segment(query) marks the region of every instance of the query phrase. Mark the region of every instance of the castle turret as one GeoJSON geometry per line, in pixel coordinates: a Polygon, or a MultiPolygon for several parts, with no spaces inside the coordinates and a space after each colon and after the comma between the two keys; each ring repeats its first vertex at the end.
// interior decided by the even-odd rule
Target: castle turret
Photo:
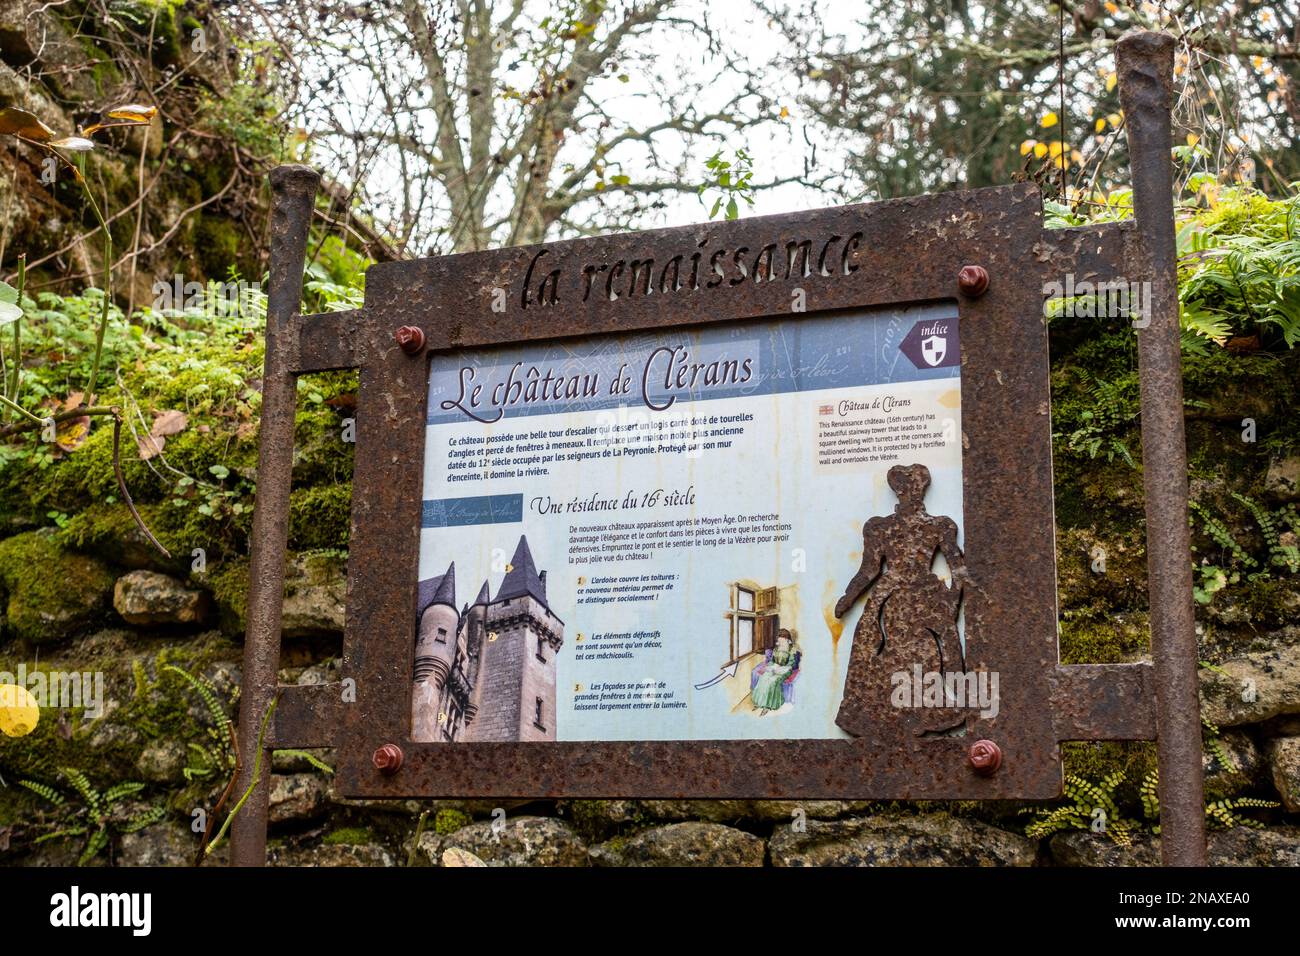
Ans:
{"type": "Polygon", "coordinates": [[[447,719],[442,699],[443,691],[455,659],[459,634],[460,614],[456,611],[455,594],[455,570],[453,562],[443,576],[421,582],[418,591],[419,622],[416,639],[414,684],[412,710],[413,739],[420,741],[437,741],[447,719]]]}
{"type": "Polygon", "coordinates": [[[476,681],[477,717],[466,739],[481,741],[543,741],[556,739],[556,657],[563,643],[563,623],[550,609],[546,594],[545,573],[538,573],[526,536],[521,536],[508,570],[494,598],[486,606],[485,622],[487,637],[482,645],[481,662],[476,681]]]}
{"type": "Polygon", "coordinates": [[[465,709],[466,724],[472,723],[478,711],[482,693],[482,685],[479,680],[484,646],[487,638],[487,608],[490,598],[489,583],[485,579],[474,604],[464,613],[466,637],[466,672],[468,684],[473,690],[465,709]]]}

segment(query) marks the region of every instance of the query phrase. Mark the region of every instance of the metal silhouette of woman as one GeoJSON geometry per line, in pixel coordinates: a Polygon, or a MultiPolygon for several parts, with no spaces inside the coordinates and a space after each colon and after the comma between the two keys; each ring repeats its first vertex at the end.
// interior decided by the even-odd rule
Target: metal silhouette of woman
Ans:
{"type": "MultiPolygon", "coordinates": [[[[950,517],[927,514],[923,501],[931,479],[925,465],[892,466],[886,478],[899,500],[892,515],[871,517],[864,525],[862,564],[834,608],[835,617],[842,618],[865,593],[869,598],[854,633],[841,705],[835,723],[854,737],[881,730],[887,721],[903,718],[891,702],[895,674],[904,673],[912,681],[918,664],[923,674],[964,671],[964,656],[957,624],[967,573],[956,524],[950,517]],[[947,585],[931,569],[937,553],[942,553],[951,571],[952,585],[947,585]]],[[[923,708],[919,715],[905,721],[919,734],[948,730],[965,718],[958,711],[947,707],[923,708]]]]}

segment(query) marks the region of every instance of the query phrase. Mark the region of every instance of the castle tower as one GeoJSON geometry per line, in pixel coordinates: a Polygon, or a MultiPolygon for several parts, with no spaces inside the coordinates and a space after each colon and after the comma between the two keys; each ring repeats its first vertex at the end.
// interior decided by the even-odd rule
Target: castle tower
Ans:
{"type": "Polygon", "coordinates": [[[476,680],[477,713],[465,739],[480,741],[552,741],[556,739],[556,659],[563,642],[563,622],[552,613],[546,596],[545,573],[538,573],[525,536],[521,536],[507,573],[494,598],[484,606],[486,635],[481,647],[481,660],[476,680]]]}
{"type": "Polygon", "coordinates": [[[482,684],[479,680],[482,662],[482,654],[487,641],[487,608],[490,601],[489,583],[485,579],[473,606],[464,614],[465,622],[466,647],[465,654],[467,662],[466,669],[467,682],[472,691],[465,709],[465,721],[467,726],[472,723],[477,713],[482,694],[482,684]]]}
{"type": "Polygon", "coordinates": [[[412,710],[412,740],[433,742],[445,739],[444,730],[449,730],[443,697],[455,659],[460,627],[460,617],[455,605],[455,571],[453,562],[443,576],[421,582],[418,596],[419,624],[417,632],[412,710]]]}

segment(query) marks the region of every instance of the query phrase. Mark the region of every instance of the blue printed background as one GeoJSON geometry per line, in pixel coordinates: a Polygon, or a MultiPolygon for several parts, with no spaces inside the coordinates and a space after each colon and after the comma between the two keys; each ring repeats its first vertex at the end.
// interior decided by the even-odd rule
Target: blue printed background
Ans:
{"type": "Polygon", "coordinates": [[[616,334],[557,342],[448,353],[435,356],[430,376],[428,425],[470,421],[461,408],[441,406],[460,399],[462,368],[474,369],[473,384],[483,386],[476,415],[493,421],[498,413],[490,398],[497,383],[504,383],[518,362],[514,378],[527,384],[526,372],[533,366],[543,375],[548,367],[554,376],[598,375],[596,396],[507,406],[502,420],[544,414],[642,406],[642,361],[657,347],[685,346],[691,363],[753,359],[749,382],[668,392],[663,386],[664,357],[657,359],[648,389],[649,398],[659,407],[669,396],[692,401],[960,377],[957,312],[952,302],[928,306],[881,310],[850,316],[819,316],[779,321],[770,317],[756,321],[650,333],[616,334]],[[919,324],[946,323],[945,360],[937,367],[920,367],[903,351],[904,341],[919,324]],[[628,394],[610,395],[610,387],[625,361],[631,384],[628,394]]]}

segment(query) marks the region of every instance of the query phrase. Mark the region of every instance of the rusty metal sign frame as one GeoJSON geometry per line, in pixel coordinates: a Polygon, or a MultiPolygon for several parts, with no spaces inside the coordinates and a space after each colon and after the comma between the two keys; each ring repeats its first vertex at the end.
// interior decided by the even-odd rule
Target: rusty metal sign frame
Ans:
{"type": "MultiPolygon", "coordinates": [[[[1196,689],[1169,148],[1173,39],[1160,33],[1135,33],[1119,44],[1119,73],[1134,177],[1135,222],[1044,231],[1039,188],[1028,184],[379,265],[369,269],[364,306],[351,312],[306,317],[296,313],[317,174],[302,166],[273,171],[272,266],[240,738],[243,755],[238,791],[254,788],[234,827],[234,864],[264,863],[269,774],[254,782],[251,759],[272,700],[278,701],[263,747],[335,747],[339,789],[355,797],[542,797],[964,799],[1052,798],[1061,792],[1060,741],[1158,739],[1165,862],[1204,864],[1199,711],[1196,689]],[[961,332],[965,560],[980,597],[965,613],[982,664],[1001,673],[1000,711],[962,738],[887,732],[870,739],[418,744],[409,738],[426,401],[431,354],[468,348],[755,319],[790,321],[844,310],[955,301],[961,332]],[[1151,323],[1138,331],[1154,664],[1060,665],[1058,655],[1045,284],[1066,273],[1095,281],[1151,282],[1151,323]],[[360,369],[342,685],[276,688],[297,375],[346,367],[360,369]],[[635,260],[702,248],[733,250],[812,240],[804,274],[652,294],[619,294],[603,282],[635,260]],[[804,289],[807,312],[789,310],[793,286],[804,289]],[[506,311],[490,307],[504,289],[506,311]]],[[[865,519],[847,503],[845,519],[865,519]]]]}

